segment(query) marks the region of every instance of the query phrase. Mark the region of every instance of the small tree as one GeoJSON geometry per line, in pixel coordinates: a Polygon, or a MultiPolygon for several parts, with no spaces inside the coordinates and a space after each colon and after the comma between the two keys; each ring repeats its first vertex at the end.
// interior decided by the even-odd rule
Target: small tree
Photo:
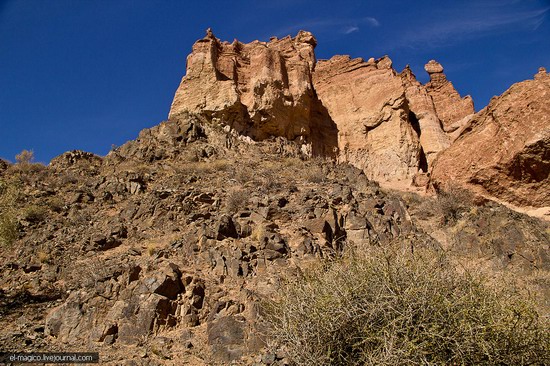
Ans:
{"type": "Polygon", "coordinates": [[[26,165],[30,164],[34,162],[34,154],[33,150],[27,150],[23,149],[20,153],[16,155],[16,163],[20,165],[26,165]]]}

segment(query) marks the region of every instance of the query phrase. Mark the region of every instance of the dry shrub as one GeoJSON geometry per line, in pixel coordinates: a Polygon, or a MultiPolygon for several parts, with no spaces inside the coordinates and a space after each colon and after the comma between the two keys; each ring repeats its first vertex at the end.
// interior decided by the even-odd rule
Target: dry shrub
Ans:
{"type": "Polygon", "coordinates": [[[30,164],[33,163],[34,159],[34,154],[33,150],[22,150],[21,153],[17,154],[15,158],[16,158],[16,163],[20,165],[30,164]]]}
{"type": "Polygon", "coordinates": [[[460,187],[451,185],[445,190],[438,192],[437,199],[437,207],[441,216],[443,224],[454,224],[460,217],[464,213],[469,211],[473,205],[474,201],[472,193],[460,187]]]}
{"type": "Polygon", "coordinates": [[[18,238],[18,224],[16,208],[20,192],[19,186],[15,180],[2,180],[0,182],[0,247],[9,246],[18,238]]]}
{"type": "Polygon", "coordinates": [[[269,330],[267,334],[272,346],[284,349],[292,364],[302,365],[543,365],[550,361],[550,333],[547,320],[541,319],[531,303],[507,288],[497,290],[490,288],[478,277],[455,269],[445,257],[432,251],[415,251],[414,255],[403,249],[386,250],[379,248],[366,253],[352,252],[335,261],[321,264],[294,280],[289,281],[279,292],[280,300],[266,302],[263,307],[263,316],[269,330]]]}
{"type": "Polygon", "coordinates": [[[23,209],[21,213],[22,217],[22,219],[28,222],[34,223],[38,223],[43,221],[46,219],[47,215],[47,210],[45,207],[33,204],[28,206],[23,209]]]}
{"type": "Polygon", "coordinates": [[[475,205],[473,194],[469,191],[456,185],[450,185],[437,192],[437,196],[433,197],[427,197],[423,198],[409,194],[405,195],[404,199],[408,206],[417,218],[424,220],[434,217],[437,218],[438,223],[442,225],[454,225],[465,213],[470,212],[475,205]]]}
{"type": "Polygon", "coordinates": [[[231,190],[228,192],[225,207],[226,212],[232,215],[236,213],[247,205],[248,201],[249,193],[244,190],[236,188],[231,190]]]}

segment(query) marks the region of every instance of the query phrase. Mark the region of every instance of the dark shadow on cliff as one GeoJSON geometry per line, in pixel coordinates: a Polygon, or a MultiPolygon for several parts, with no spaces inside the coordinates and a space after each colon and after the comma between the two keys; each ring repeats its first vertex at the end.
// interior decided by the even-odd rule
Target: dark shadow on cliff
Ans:
{"type": "Polygon", "coordinates": [[[312,102],[311,119],[311,131],[312,153],[313,156],[319,156],[328,157],[335,159],[338,154],[338,129],[335,123],[331,117],[327,109],[317,97],[316,95],[312,102]]]}

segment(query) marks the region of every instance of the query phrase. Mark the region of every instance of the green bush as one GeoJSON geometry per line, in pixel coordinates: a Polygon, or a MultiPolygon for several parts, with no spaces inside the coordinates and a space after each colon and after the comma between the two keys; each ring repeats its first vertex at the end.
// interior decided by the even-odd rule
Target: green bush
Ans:
{"type": "Polygon", "coordinates": [[[10,246],[18,237],[18,222],[15,211],[17,206],[17,202],[19,191],[17,185],[14,181],[8,180],[0,179],[0,247],[10,246]]]}
{"type": "Polygon", "coordinates": [[[286,283],[281,290],[279,300],[266,302],[263,307],[263,317],[267,324],[267,337],[273,347],[281,347],[294,365],[541,365],[550,363],[550,332],[530,302],[522,299],[511,289],[494,290],[476,276],[455,269],[445,256],[426,250],[412,252],[402,249],[385,250],[378,248],[366,253],[352,252],[337,260],[319,265],[297,278],[286,283]]]}

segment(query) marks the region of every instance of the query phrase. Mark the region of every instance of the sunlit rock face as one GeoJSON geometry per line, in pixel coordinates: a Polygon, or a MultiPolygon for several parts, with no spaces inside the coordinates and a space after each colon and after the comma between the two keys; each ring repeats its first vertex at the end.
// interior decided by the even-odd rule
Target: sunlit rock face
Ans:
{"type": "Polygon", "coordinates": [[[187,70],[177,91],[168,118],[174,118],[184,112],[203,114],[257,140],[262,140],[272,136],[281,136],[298,143],[313,145],[314,152],[322,154],[334,154],[335,146],[320,146],[314,142],[321,138],[330,139],[321,135],[330,133],[332,127],[318,104],[312,85],[312,72],[316,62],[314,51],[316,40],[310,32],[300,31],[296,37],[273,38],[268,42],[255,41],[247,44],[242,43],[236,40],[231,43],[219,41],[208,29],[206,37],[198,41],[194,44],[192,53],[187,57],[187,70]]]}
{"type": "Polygon", "coordinates": [[[384,182],[401,182],[407,184],[419,173],[426,173],[437,154],[449,145],[449,138],[443,131],[432,99],[423,85],[419,83],[408,67],[400,75],[393,69],[391,59],[386,56],[377,60],[372,58],[365,62],[363,59],[351,59],[347,56],[335,56],[329,60],[319,62],[314,73],[314,84],[317,94],[338,128],[339,161],[348,162],[364,170],[369,178],[384,182]]]}
{"type": "Polygon", "coordinates": [[[487,107],[474,116],[472,120],[462,128],[460,135],[454,143],[437,158],[433,171],[432,178],[435,185],[442,186],[450,183],[459,184],[482,194],[489,195],[514,204],[537,207],[550,206],[550,106],[547,102],[550,98],[550,77],[543,69],[532,79],[515,84],[501,96],[493,98],[487,107]]]}
{"type": "Polygon", "coordinates": [[[467,117],[475,113],[473,99],[469,96],[462,98],[456,90],[451,82],[447,80],[446,75],[443,73],[444,69],[442,65],[434,60],[430,60],[425,66],[425,70],[430,76],[430,80],[425,86],[434,103],[438,116],[441,121],[442,126],[445,132],[452,132],[458,129],[467,121],[467,117]]]}
{"type": "Polygon", "coordinates": [[[172,120],[187,114],[197,115],[256,141],[282,137],[297,144],[304,155],[328,157],[357,166],[370,178],[380,182],[397,183],[401,186],[432,184],[439,187],[451,181],[460,183],[474,190],[522,205],[541,206],[548,205],[548,117],[548,106],[540,101],[548,99],[548,74],[543,69],[535,76],[535,80],[517,84],[476,115],[470,96],[462,98],[445,76],[443,65],[431,59],[424,67],[431,80],[424,85],[418,81],[408,66],[400,73],[396,72],[389,57],[365,60],[336,55],[328,60],[316,60],[314,51],[317,41],[310,32],[300,31],[295,37],[273,38],[268,42],[255,41],[247,44],[238,41],[222,42],[208,29],[206,36],[195,43],[187,61],[187,70],[176,92],[169,115],[172,120]]]}

